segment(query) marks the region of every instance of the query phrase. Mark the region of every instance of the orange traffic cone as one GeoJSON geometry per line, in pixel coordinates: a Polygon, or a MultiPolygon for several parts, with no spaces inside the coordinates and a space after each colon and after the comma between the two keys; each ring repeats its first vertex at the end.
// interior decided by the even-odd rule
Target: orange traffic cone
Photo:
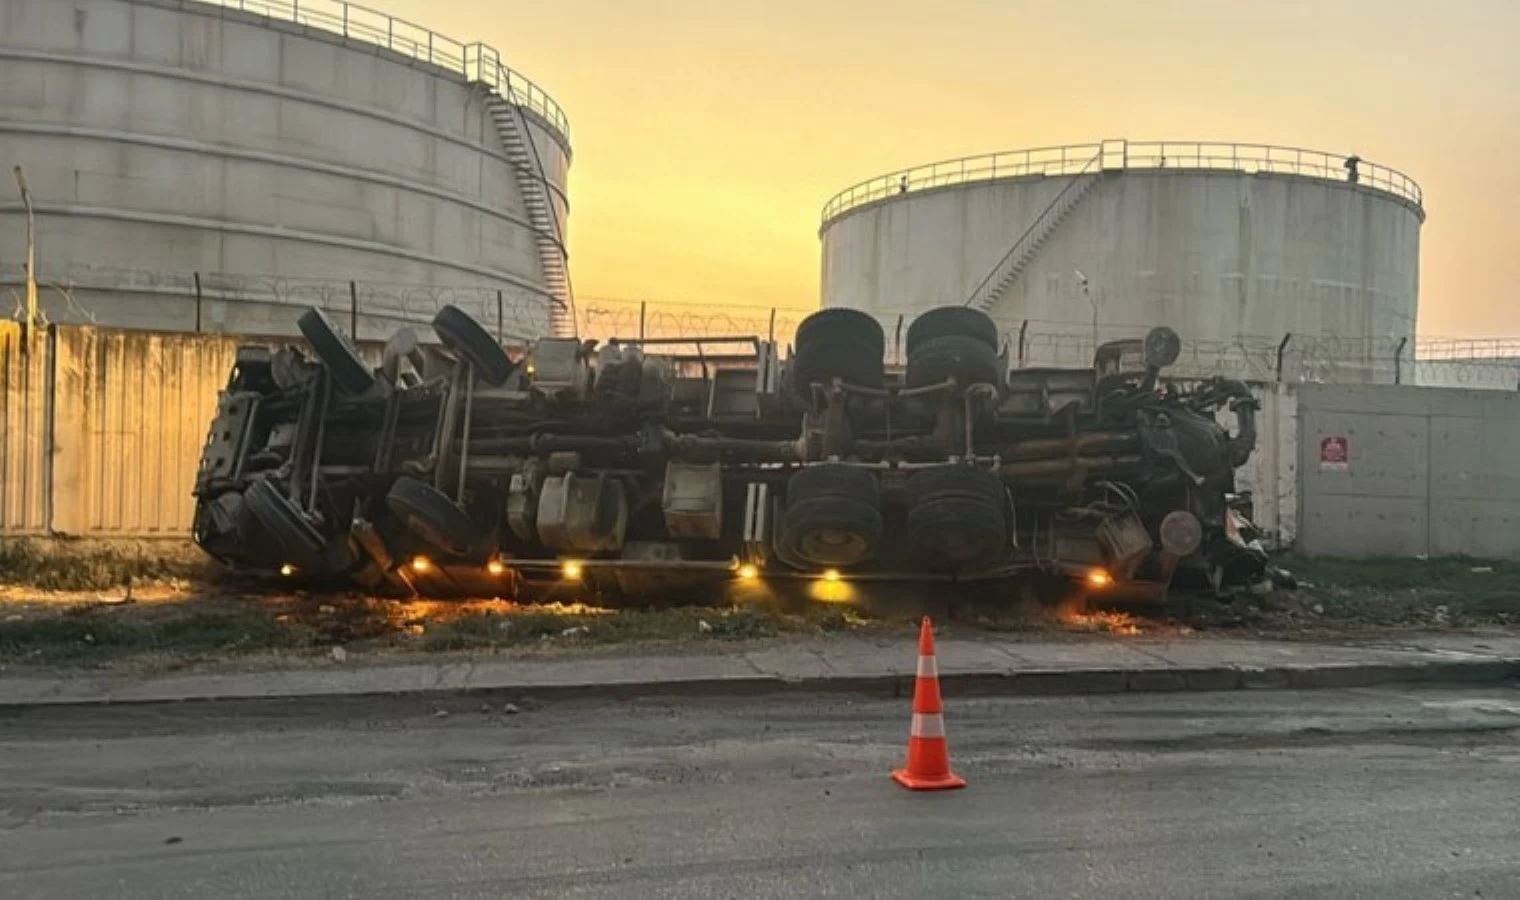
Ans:
{"type": "Polygon", "coordinates": [[[950,771],[932,629],[928,616],[922,620],[911,730],[905,767],[893,771],[891,778],[910,790],[939,790],[961,788],[966,785],[965,780],[950,771]]]}

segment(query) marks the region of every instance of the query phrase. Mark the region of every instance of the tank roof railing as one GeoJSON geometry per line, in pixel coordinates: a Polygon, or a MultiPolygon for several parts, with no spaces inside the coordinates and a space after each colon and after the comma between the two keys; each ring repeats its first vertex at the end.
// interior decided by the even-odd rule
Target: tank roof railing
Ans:
{"type": "Polygon", "coordinates": [[[1101,154],[1104,171],[1178,169],[1283,174],[1356,184],[1388,193],[1413,205],[1423,215],[1422,190],[1416,182],[1402,172],[1349,155],[1307,149],[1259,144],[1191,141],[1143,141],[1109,140],[1101,142],[1000,152],[941,161],[893,172],[860,182],[835,195],[824,206],[821,217],[824,226],[852,210],[897,195],[962,184],[1035,176],[1075,176],[1097,154],[1101,154]]]}
{"type": "Polygon", "coordinates": [[[500,64],[501,53],[479,42],[466,44],[386,13],[343,0],[201,0],[206,3],[309,27],[378,46],[407,57],[458,73],[467,79],[481,82],[515,104],[538,113],[569,145],[569,123],[564,111],[545,91],[520,73],[500,64]]]}

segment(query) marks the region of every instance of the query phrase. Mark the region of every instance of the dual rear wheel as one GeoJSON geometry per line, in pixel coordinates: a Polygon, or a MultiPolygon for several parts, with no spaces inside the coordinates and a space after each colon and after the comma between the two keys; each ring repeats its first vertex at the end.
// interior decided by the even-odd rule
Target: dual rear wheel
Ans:
{"type": "MultiPolygon", "coordinates": [[[[936,571],[965,572],[984,570],[997,564],[1006,554],[1009,542],[1008,505],[1003,482],[994,472],[969,465],[951,464],[917,471],[907,482],[906,546],[925,564],[936,571]]],[[[881,547],[884,528],[877,477],[868,469],[845,464],[825,463],[799,470],[788,482],[786,511],[781,524],[777,553],[784,561],[801,568],[844,568],[870,561],[881,547]]]]}

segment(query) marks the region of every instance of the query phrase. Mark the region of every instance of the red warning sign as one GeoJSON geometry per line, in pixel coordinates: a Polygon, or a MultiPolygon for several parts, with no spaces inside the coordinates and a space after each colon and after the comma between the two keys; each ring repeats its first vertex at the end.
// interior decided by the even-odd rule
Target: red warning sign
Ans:
{"type": "Polygon", "coordinates": [[[1349,442],[1345,436],[1330,436],[1322,439],[1320,446],[1320,467],[1322,471],[1347,471],[1349,467],[1349,442]]]}

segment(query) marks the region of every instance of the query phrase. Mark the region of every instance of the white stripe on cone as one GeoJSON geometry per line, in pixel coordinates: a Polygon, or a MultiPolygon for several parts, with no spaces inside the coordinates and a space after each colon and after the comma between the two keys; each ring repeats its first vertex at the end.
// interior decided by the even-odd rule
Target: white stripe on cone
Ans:
{"type": "Polygon", "coordinates": [[[937,666],[936,657],[932,656],[921,656],[918,658],[917,671],[917,677],[921,678],[932,677],[937,677],[937,666]]]}
{"type": "Polygon", "coordinates": [[[914,713],[912,720],[911,736],[918,738],[945,738],[944,722],[942,713],[914,713]]]}

